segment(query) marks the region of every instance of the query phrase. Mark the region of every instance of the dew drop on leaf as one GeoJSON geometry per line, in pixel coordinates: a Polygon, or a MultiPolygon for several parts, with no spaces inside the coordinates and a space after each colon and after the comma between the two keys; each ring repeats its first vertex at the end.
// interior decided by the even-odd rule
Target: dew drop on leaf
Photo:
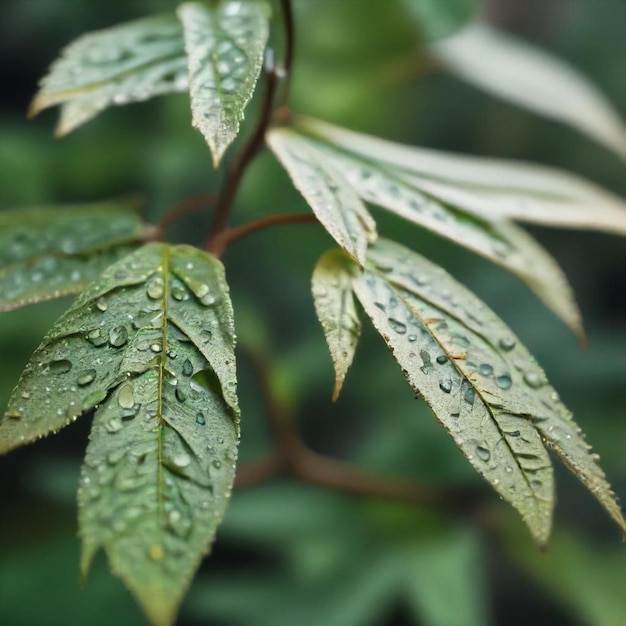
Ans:
{"type": "Polygon", "coordinates": [[[76,382],[78,386],[84,386],[88,385],[94,381],[96,377],[96,370],[92,369],[88,369],[81,371],[78,375],[76,382]]]}
{"type": "Polygon", "coordinates": [[[133,387],[130,383],[126,383],[120,387],[118,394],[118,403],[121,408],[126,409],[132,409],[135,404],[134,392],[133,387]]]}
{"type": "Polygon", "coordinates": [[[59,360],[55,360],[50,362],[49,367],[51,372],[55,374],[64,374],[70,371],[72,367],[72,363],[66,359],[61,359],[59,360]]]}

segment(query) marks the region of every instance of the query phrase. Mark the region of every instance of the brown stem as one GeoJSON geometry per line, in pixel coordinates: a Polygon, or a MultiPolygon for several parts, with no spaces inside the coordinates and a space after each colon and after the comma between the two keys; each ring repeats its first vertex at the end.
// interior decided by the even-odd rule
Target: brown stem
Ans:
{"type": "Polygon", "coordinates": [[[159,232],[163,239],[168,228],[175,222],[187,215],[198,211],[215,201],[215,194],[209,194],[207,193],[181,200],[164,214],[157,226],[159,232]]]}
{"type": "Polygon", "coordinates": [[[314,214],[307,213],[287,213],[283,214],[274,214],[257,219],[237,227],[224,229],[219,235],[215,237],[212,243],[212,253],[219,257],[223,254],[229,245],[249,235],[273,226],[286,224],[309,223],[315,223],[318,221],[314,214]]]}
{"type": "Polygon", "coordinates": [[[226,178],[216,202],[214,219],[205,248],[209,251],[219,256],[214,248],[214,243],[227,227],[228,219],[231,208],[242,179],[249,165],[263,146],[265,132],[271,121],[274,97],[278,78],[275,71],[272,67],[266,73],[267,80],[265,96],[255,129],[245,145],[233,162],[227,173],[226,178]]]}

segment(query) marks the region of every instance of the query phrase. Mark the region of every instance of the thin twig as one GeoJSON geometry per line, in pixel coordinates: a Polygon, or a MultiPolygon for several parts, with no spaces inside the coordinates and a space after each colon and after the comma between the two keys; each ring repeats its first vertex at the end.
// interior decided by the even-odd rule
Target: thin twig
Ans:
{"type": "Polygon", "coordinates": [[[315,223],[318,221],[315,215],[311,213],[285,213],[265,216],[237,227],[227,228],[220,233],[212,242],[212,252],[217,256],[221,256],[229,245],[253,233],[278,225],[282,225],[304,223],[315,223]]]}
{"type": "Polygon", "coordinates": [[[164,214],[157,226],[159,232],[164,236],[169,227],[175,222],[181,218],[187,215],[198,211],[214,202],[216,195],[207,193],[181,200],[164,214]]]}
{"type": "Polygon", "coordinates": [[[247,142],[232,164],[226,175],[226,179],[222,187],[215,206],[215,216],[205,248],[219,257],[218,250],[214,250],[214,243],[226,228],[230,211],[241,181],[249,165],[263,146],[265,132],[271,121],[274,97],[278,78],[273,68],[266,72],[266,93],[255,129],[247,142]]]}

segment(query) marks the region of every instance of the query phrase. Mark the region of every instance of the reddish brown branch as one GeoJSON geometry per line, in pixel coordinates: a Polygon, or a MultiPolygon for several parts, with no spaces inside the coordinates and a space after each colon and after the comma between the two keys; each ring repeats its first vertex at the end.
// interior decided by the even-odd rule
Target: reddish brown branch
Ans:
{"type": "Polygon", "coordinates": [[[164,214],[157,226],[158,231],[160,238],[164,239],[166,232],[171,225],[186,215],[199,211],[214,202],[216,197],[215,194],[204,194],[187,198],[180,201],[176,204],[164,214]]]}
{"type": "Polygon", "coordinates": [[[212,245],[212,252],[217,256],[221,256],[229,245],[253,233],[278,225],[282,225],[304,223],[316,223],[317,219],[314,214],[304,213],[286,213],[284,214],[274,214],[260,218],[237,227],[227,228],[214,238],[212,245]]]}

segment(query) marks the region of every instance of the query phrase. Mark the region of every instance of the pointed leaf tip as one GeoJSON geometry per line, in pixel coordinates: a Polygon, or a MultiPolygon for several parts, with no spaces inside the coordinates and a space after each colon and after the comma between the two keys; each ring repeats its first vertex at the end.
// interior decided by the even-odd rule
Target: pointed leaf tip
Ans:
{"type": "Polygon", "coordinates": [[[365,273],[353,281],[355,293],[402,368],[413,389],[423,395],[437,417],[475,468],[519,511],[539,544],[544,545],[549,537],[554,499],[552,467],[545,446],[553,450],[588,488],[624,531],[626,526],[610,486],[578,427],[535,361],[506,325],[479,300],[444,271],[410,250],[388,241],[379,240],[370,250],[365,273]]]}
{"type": "Polygon", "coordinates": [[[321,257],[314,271],[312,281],[312,290],[316,312],[326,338],[335,370],[335,384],[332,398],[333,402],[338,399],[347,372],[353,360],[361,329],[361,325],[352,291],[352,279],[358,272],[358,267],[345,253],[332,249],[321,257]]]}
{"type": "Polygon", "coordinates": [[[211,150],[214,167],[218,167],[224,153],[238,135],[245,108],[251,99],[262,68],[265,49],[269,35],[270,5],[260,0],[249,2],[229,0],[215,4],[189,2],[179,6],[177,12],[183,27],[185,46],[188,59],[189,85],[192,115],[192,125],[201,131],[211,150]]]}

